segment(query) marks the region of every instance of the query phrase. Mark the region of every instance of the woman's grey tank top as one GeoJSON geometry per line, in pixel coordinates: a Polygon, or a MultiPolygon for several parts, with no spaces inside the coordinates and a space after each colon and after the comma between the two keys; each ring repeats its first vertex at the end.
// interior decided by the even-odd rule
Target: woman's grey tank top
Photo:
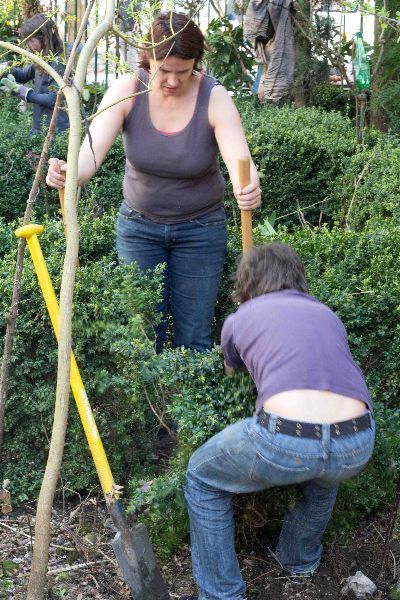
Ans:
{"type": "MultiPolygon", "coordinates": [[[[150,119],[148,94],[144,93],[135,97],[134,105],[125,120],[123,130],[123,140],[126,157],[125,175],[123,185],[124,198],[127,205],[155,222],[170,224],[184,222],[204,215],[220,207],[223,201],[225,183],[219,168],[217,158],[218,148],[213,129],[208,121],[208,108],[211,89],[219,83],[210,76],[202,75],[193,116],[186,127],[176,133],[165,133],[156,129],[150,119]]],[[[149,76],[145,70],[140,69],[137,92],[144,92],[149,76]]]]}

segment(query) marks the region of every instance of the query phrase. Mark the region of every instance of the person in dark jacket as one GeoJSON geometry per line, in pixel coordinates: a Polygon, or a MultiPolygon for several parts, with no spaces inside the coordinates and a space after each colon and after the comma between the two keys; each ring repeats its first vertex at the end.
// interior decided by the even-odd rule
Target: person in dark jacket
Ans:
{"type": "Polygon", "coordinates": [[[331,514],[340,482],[356,475],[365,467],[373,451],[375,428],[370,395],[360,368],[352,358],[344,325],[332,310],[309,294],[303,264],[291,246],[275,243],[255,248],[244,255],[238,268],[236,279],[236,298],[240,303],[238,310],[225,321],[220,338],[228,376],[234,368],[247,368],[256,385],[258,393],[254,415],[229,426],[212,437],[191,456],[187,471],[185,493],[189,513],[193,570],[200,600],[243,600],[246,588],[240,572],[234,547],[233,494],[255,492],[276,486],[299,485],[303,498],[285,515],[279,541],[273,554],[294,584],[306,581],[319,567],[322,551],[321,539],[331,514]]]}
{"type": "MultiPolygon", "coordinates": [[[[14,93],[27,102],[33,104],[33,117],[31,133],[40,133],[42,126],[49,127],[57,95],[58,86],[52,77],[35,64],[30,64],[22,68],[12,67],[8,76],[2,78],[0,90],[14,93]],[[33,87],[24,85],[32,81],[33,87]]],[[[65,69],[63,62],[63,44],[54,21],[42,13],[38,13],[23,23],[20,30],[20,36],[22,40],[26,40],[26,44],[31,52],[41,55],[52,68],[62,76],[65,69]]],[[[57,131],[62,131],[69,128],[69,119],[65,110],[60,109],[57,121],[57,131]]]]}

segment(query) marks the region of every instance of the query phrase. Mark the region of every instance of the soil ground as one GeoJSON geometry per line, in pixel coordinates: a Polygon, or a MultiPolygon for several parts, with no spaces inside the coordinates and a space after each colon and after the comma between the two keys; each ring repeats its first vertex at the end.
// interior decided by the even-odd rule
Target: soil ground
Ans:
{"type": "MultiPolygon", "coordinates": [[[[341,590],[347,577],[360,570],[377,584],[378,590],[376,597],[382,600],[391,598],[390,592],[396,584],[399,575],[396,571],[400,553],[400,531],[395,529],[383,578],[380,574],[385,547],[384,542],[388,524],[388,516],[362,523],[354,532],[346,546],[335,543],[327,544],[320,572],[315,581],[301,586],[291,584],[277,564],[258,547],[250,548],[239,555],[242,571],[248,586],[247,600],[337,600],[342,598],[341,590]]],[[[49,569],[49,599],[63,598],[67,600],[97,600],[128,599],[130,595],[119,575],[110,543],[115,534],[102,501],[89,497],[73,505],[69,503],[59,506],[53,511],[49,569]]],[[[0,597],[9,600],[23,600],[26,596],[26,586],[31,557],[35,510],[33,505],[27,505],[0,517],[0,597]]],[[[196,593],[191,573],[190,549],[185,545],[175,556],[160,564],[163,575],[168,584],[172,600],[177,600],[181,595],[196,593]]]]}

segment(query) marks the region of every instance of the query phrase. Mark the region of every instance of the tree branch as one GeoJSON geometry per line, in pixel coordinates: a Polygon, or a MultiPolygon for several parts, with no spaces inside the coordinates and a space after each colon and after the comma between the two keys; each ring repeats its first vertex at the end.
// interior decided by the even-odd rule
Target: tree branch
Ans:
{"type": "Polygon", "coordinates": [[[56,70],[51,67],[44,59],[37,55],[17,45],[7,42],[0,41],[0,47],[3,47],[11,51],[22,55],[26,57],[31,61],[38,65],[41,69],[47,72],[56,82],[60,89],[64,89],[66,84],[63,79],[56,70]]]}
{"type": "MultiPolygon", "coordinates": [[[[343,65],[343,60],[342,56],[335,51],[330,48],[321,38],[314,35],[309,35],[300,22],[293,14],[292,16],[293,20],[299,30],[313,46],[318,47],[323,51],[333,66],[337,68],[340,72],[343,78],[346,82],[349,88],[355,96],[354,86],[350,80],[345,69],[343,65]]],[[[305,15],[300,11],[302,10],[297,9],[300,15],[305,19],[305,15]]]]}

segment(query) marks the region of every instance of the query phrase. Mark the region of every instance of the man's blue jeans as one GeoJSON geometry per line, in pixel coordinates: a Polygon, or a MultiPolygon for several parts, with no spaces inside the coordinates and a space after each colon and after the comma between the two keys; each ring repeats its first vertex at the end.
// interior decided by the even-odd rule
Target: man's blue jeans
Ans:
{"type": "Polygon", "coordinates": [[[166,267],[164,274],[164,295],[159,309],[164,318],[157,330],[157,350],[161,351],[167,335],[167,315],[171,310],[174,326],[173,347],[183,346],[200,351],[208,350],[211,346],[211,333],[217,294],[223,268],[227,242],[226,214],[222,207],[202,217],[184,223],[168,225],[153,222],[123,203],[120,209],[117,225],[117,248],[119,260],[128,264],[135,261],[141,270],[152,272],[157,265],[165,263],[166,267]]]}
{"type": "Polygon", "coordinates": [[[193,574],[199,590],[199,600],[241,600],[246,589],[239,568],[234,546],[234,525],[232,507],[232,494],[254,492],[277,486],[299,484],[304,497],[285,517],[276,553],[283,567],[292,573],[301,574],[315,571],[319,567],[322,551],[321,539],[332,511],[340,481],[354,476],[359,473],[369,460],[374,446],[375,427],[340,438],[331,439],[328,425],[323,425],[321,439],[298,438],[274,432],[276,417],[272,417],[267,429],[258,424],[255,416],[228,427],[211,438],[192,455],[188,466],[185,490],[190,522],[193,574]]]}

